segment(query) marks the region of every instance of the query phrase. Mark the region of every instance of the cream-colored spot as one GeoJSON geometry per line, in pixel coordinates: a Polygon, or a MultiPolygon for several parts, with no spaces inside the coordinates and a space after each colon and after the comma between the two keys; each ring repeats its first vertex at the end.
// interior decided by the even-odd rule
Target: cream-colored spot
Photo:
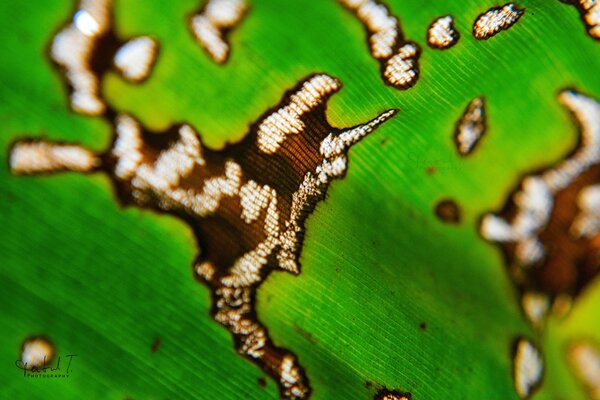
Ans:
{"type": "Polygon", "coordinates": [[[139,37],[124,44],[115,54],[114,62],[117,69],[122,75],[126,79],[133,82],[139,82],[147,78],[150,73],[156,57],[157,51],[157,43],[149,37],[139,37]]]}
{"type": "Polygon", "coordinates": [[[203,279],[208,282],[212,282],[216,270],[213,264],[209,262],[202,262],[196,266],[196,271],[197,275],[203,279]]]}
{"type": "Polygon", "coordinates": [[[483,97],[477,97],[469,103],[457,125],[456,132],[456,139],[458,150],[461,155],[466,155],[470,153],[477,144],[479,140],[485,133],[486,128],[485,117],[485,101],[483,97]]]}
{"type": "Polygon", "coordinates": [[[507,30],[515,24],[524,12],[524,9],[519,9],[515,3],[508,3],[499,7],[494,7],[479,16],[476,20],[473,27],[473,33],[476,39],[481,40],[488,39],[503,30],[507,30]]]}
{"type": "Polygon", "coordinates": [[[49,341],[42,337],[35,337],[26,340],[23,345],[22,349],[21,360],[23,367],[27,369],[40,368],[50,363],[53,359],[55,350],[53,346],[49,341]]]}
{"type": "Polygon", "coordinates": [[[269,154],[275,153],[285,139],[287,135],[300,133],[305,129],[304,124],[301,119],[304,114],[313,110],[323,102],[327,96],[339,90],[341,86],[340,82],[334,78],[324,74],[314,76],[303,84],[301,88],[297,92],[290,96],[290,100],[288,104],[268,116],[260,123],[257,134],[258,138],[257,145],[262,152],[269,154]]]}
{"type": "Polygon", "coordinates": [[[280,382],[284,389],[284,394],[290,398],[304,398],[307,394],[303,386],[298,385],[299,381],[301,381],[301,375],[295,359],[292,355],[287,354],[282,360],[280,368],[280,382]]]}
{"type": "Polygon", "coordinates": [[[386,6],[376,0],[337,0],[344,6],[352,12],[361,22],[367,30],[371,56],[380,61],[385,81],[398,89],[407,89],[413,86],[419,77],[418,60],[420,52],[416,44],[406,41],[403,37],[398,19],[392,15],[386,6]]]}
{"type": "Polygon", "coordinates": [[[138,122],[128,115],[119,115],[116,120],[116,138],[114,146],[111,152],[116,159],[115,174],[117,177],[124,180],[129,179],[135,175],[137,169],[141,163],[143,158],[141,152],[143,145],[141,134],[141,128],[138,122]]]}
{"type": "Polygon", "coordinates": [[[446,16],[440,17],[435,20],[428,29],[427,36],[428,43],[432,48],[445,49],[452,47],[459,40],[459,35],[454,26],[454,21],[452,16],[448,15],[446,16]]]}
{"type": "Polygon", "coordinates": [[[533,392],[539,385],[543,376],[544,368],[542,358],[538,349],[528,340],[522,339],[518,341],[514,358],[514,380],[517,393],[523,399],[529,398],[533,392]]]}
{"type": "Polygon", "coordinates": [[[341,4],[351,10],[365,26],[370,33],[369,42],[372,56],[377,59],[387,59],[393,55],[394,48],[398,42],[400,34],[398,26],[398,20],[390,14],[388,9],[382,4],[374,0],[339,0],[341,4]]]}
{"type": "MultiPolygon", "coordinates": [[[[72,22],[65,27],[54,37],[50,51],[50,56],[64,71],[65,78],[71,87],[70,104],[74,111],[91,115],[100,115],[105,112],[106,106],[100,94],[100,78],[92,68],[92,63],[100,38],[105,37],[111,28],[112,0],[81,0],[78,10],[73,15],[72,22]]],[[[138,81],[147,77],[150,72],[156,53],[156,43],[146,37],[132,40],[117,52],[114,62],[118,71],[131,81],[138,81]]]]}
{"type": "Polygon", "coordinates": [[[18,174],[24,174],[47,173],[61,171],[68,171],[89,172],[100,165],[100,160],[93,152],[76,145],[65,145],[39,141],[33,142],[17,142],[11,150],[10,159],[10,167],[12,172],[18,174]]]}
{"type": "Polygon", "coordinates": [[[232,29],[240,23],[248,7],[245,0],[209,0],[205,7],[201,13],[193,16],[191,20],[191,28],[194,35],[197,40],[216,63],[224,63],[227,59],[229,55],[230,49],[224,35],[226,30],[232,29]]]}
{"type": "Polygon", "coordinates": [[[592,238],[600,235],[600,184],[588,186],[581,191],[578,196],[578,204],[580,211],[572,225],[570,230],[572,235],[577,238],[592,238]]]}
{"type": "Polygon", "coordinates": [[[600,352],[598,348],[587,342],[579,342],[571,347],[569,351],[569,359],[576,373],[589,393],[590,399],[596,400],[600,400],[600,352]]]}
{"type": "Polygon", "coordinates": [[[407,43],[400,48],[396,54],[386,61],[385,65],[384,74],[385,79],[393,86],[399,88],[410,88],[416,81],[419,75],[417,60],[419,56],[419,49],[414,43],[407,43]]]}
{"type": "Polygon", "coordinates": [[[531,322],[536,326],[540,326],[543,322],[549,310],[550,304],[550,300],[548,296],[544,294],[540,293],[532,292],[527,292],[523,294],[521,299],[522,307],[526,315],[531,322]]]}

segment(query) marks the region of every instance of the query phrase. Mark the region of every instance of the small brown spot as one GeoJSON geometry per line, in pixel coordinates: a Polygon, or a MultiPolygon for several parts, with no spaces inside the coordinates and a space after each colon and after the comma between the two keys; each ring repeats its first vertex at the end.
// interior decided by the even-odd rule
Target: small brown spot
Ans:
{"type": "Polygon", "coordinates": [[[421,322],[419,326],[422,331],[428,330],[427,329],[427,324],[425,322],[421,322]]]}
{"type": "Polygon", "coordinates": [[[426,169],[426,173],[429,175],[433,175],[437,172],[437,168],[433,166],[428,166],[426,169]]]}
{"type": "Polygon", "coordinates": [[[387,138],[383,138],[380,142],[380,145],[383,146],[388,142],[389,138],[385,137],[387,138]]]}
{"type": "Polygon", "coordinates": [[[366,381],[365,383],[365,387],[368,389],[372,388],[373,384],[374,383],[370,381],[366,381]]]}
{"type": "Polygon", "coordinates": [[[154,353],[158,350],[161,344],[161,342],[160,338],[156,338],[153,342],[151,348],[151,352],[154,353]]]}
{"type": "Polygon", "coordinates": [[[375,394],[374,400],[411,400],[413,396],[409,393],[406,393],[395,390],[390,391],[389,389],[384,388],[380,390],[375,394]]]}
{"type": "Polygon", "coordinates": [[[440,201],[439,201],[435,207],[435,213],[441,221],[447,223],[456,224],[460,223],[461,219],[461,212],[459,207],[455,201],[450,199],[445,199],[440,201]]]}
{"type": "Polygon", "coordinates": [[[293,329],[309,342],[314,345],[317,345],[318,343],[313,334],[307,331],[298,325],[294,323],[293,328],[293,329]]]}
{"type": "Polygon", "coordinates": [[[267,385],[266,379],[263,377],[259,377],[257,380],[258,385],[262,388],[265,388],[267,385]]]}

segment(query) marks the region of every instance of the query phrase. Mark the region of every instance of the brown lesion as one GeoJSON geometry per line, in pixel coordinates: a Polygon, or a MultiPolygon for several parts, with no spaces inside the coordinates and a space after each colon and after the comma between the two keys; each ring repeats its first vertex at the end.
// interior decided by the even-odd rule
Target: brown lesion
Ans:
{"type": "MultiPolygon", "coordinates": [[[[110,177],[122,204],[146,208],[181,218],[193,229],[200,252],[194,266],[198,279],[210,288],[213,299],[211,312],[214,318],[231,332],[237,351],[257,365],[277,381],[283,398],[304,399],[309,397],[310,389],[306,375],[294,354],[273,342],[256,314],[255,301],[257,289],[272,271],[282,269],[297,274],[301,271],[299,259],[305,233],[304,224],[326,192],[331,181],[345,176],[349,148],[395,114],[396,110],[389,110],[371,121],[353,128],[341,129],[331,126],[326,117],[326,103],[329,97],[341,87],[341,82],[321,74],[309,76],[285,94],[280,104],[264,114],[241,141],[218,151],[204,147],[199,137],[191,127],[184,124],[159,133],[146,130],[134,118],[109,109],[104,117],[114,126],[114,138],[108,150],[96,156],[99,163],[88,171],[102,171],[110,177]],[[265,120],[300,97],[305,99],[305,112],[297,115],[292,125],[303,127],[297,134],[285,130],[285,120],[277,120],[285,137],[274,152],[261,147],[259,134],[265,120]],[[249,204],[244,202],[242,193],[245,187],[250,189],[249,204]],[[269,195],[260,200],[259,188],[269,195]],[[329,92],[318,85],[331,85],[329,92]],[[255,212],[253,218],[243,218],[255,212]]],[[[49,142],[25,140],[16,143],[11,150],[12,171],[24,174],[40,173],[39,169],[27,168],[31,147],[49,142]]],[[[43,173],[72,170],[64,159],[55,160],[53,153],[44,155],[52,161],[43,173]]]]}
{"type": "MultiPolygon", "coordinates": [[[[342,129],[331,126],[326,117],[327,99],[341,88],[341,82],[325,74],[310,75],[284,94],[280,103],[261,116],[241,141],[218,151],[204,147],[200,137],[190,125],[183,124],[158,132],[147,130],[132,116],[118,112],[101,97],[101,82],[104,75],[115,63],[115,55],[122,44],[113,32],[111,0],[82,1],[74,16],[54,38],[53,46],[72,35],[81,40],[78,46],[69,49],[77,59],[66,61],[55,58],[56,48],[51,54],[73,95],[78,92],[91,96],[81,103],[84,107],[71,106],[77,113],[101,115],[113,128],[113,139],[107,151],[97,153],[79,146],[36,139],[26,139],[15,142],[10,151],[10,165],[12,173],[26,175],[75,171],[85,173],[102,172],[109,176],[121,205],[145,208],[180,218],[193,230],[200,252],[193,266],[196,278],[210,289],[213,301],[211,315],[231,333],[237,351],[262,369],[278,383],[282,399],[307,399],[311,391],[305,372],[292,352],[275,344],[256,314],[255,301],[257,289],[272,271],[279,269],[298,274],[305,230],[304,223],[324,197],[331,181],[346,176],[349,148],[395,115],[398,110],[389,110],[370,121],[355,127],[342,129]],[[72,75],[73,71],[91,75],[96,84],[89,86],[72,75]]],[[[160,341],[152,344],[152,351],[157,351],[160,341]]]]}
{"type": "Polygon", "coordinates": [[[496,215],[488,215],[483,218],[481,227],[483,236],[500,244],[511,277],[523,299],[531,307],[525,307],[526,314],[536,324],[540,322],[540,313],[544,313],[547,306],[543,300],[545,296],[557,313],[580,294],[600,272],[600,233],[592,230],[583,234],[576,232],[577,221],[582,217],[581,196],[584,191],[600,183],[600,156],[597,145],[600,135],[600,102],[575,91],[570,90],[560,93],[561,101],[570,108],[580,129],[581,137],[575,148],[559,162],[553,166],[537,170],[522,177],[502,208],[496,215]]]}
{"type": "Polygon", "coordinates": [[[451,224],[459,224],[461,221],[461,210],[455,200],[449,199],[441,199],[435,206],[434,211],[437,217],[443,222],[451,224]]]}

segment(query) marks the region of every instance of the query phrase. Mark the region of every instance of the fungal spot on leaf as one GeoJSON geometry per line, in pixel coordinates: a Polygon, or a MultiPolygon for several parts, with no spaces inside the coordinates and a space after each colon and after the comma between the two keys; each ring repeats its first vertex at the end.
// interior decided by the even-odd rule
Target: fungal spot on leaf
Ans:
{"type": "Polygon", "coordinates": [[[522,399],[529,399],[535,391],[539,388],[544,372],[543,361],[540,353],[536,346],[529,340],[521,338],[516,341],[513,353],[513,375],[515,386],[517,393],[522,399]]]}
{"type": "Polygon", "coordinates": [[[415,85],[419,77],[420,71],[418,61],[421,51],[420,47],[415,43],[405,40],[398,19],[390,13],[389,9],[382,3],[376,0],[337,0],[358,18],[367,30],[369,48],[372,57],[379,61],[382,75],[385,83],[401,90],[407,89],[415,85]]]}
{"type": "Polygon", "coordinates": [[[52,362],[55,352],[54,346],[52,344],[49,340],[42,336],[35,336],[37,337],[32,337],[25,340],[22,346],[20,359],[24,368],[29,370],[34,369],[38,369],[50,364],[52,362]]]}
{"type": "Polygon", "coordinates": [[[194,265],[198,278],[211,289],[213,300],[212,313],[215,319],[231,332],[238,352],[256,364],[277,381],[283,398],[306,399],[311,391],[305,374],[296,357],[288,350],[275,345],[256,315],[255,304],[256,291],[270,272],[277,269],[299,274],[305,222],[334,180],[343,178],[348,168],[348,150],[396,114],[397,110],[388,110],[366,123],[350,128],[336,128],[327,123],[326,104],[330,96],[341,88],[341,81],[324,74],[308,76],[285,95],[278,106],[261,117],[244,139],[218,152],[204,147],[199,136],[191,126],[184,124],[160,133],[148,131],[132,116],[108,110],[106,118],[114,127],[114,139],[111,147],[101,154],[93,155],[94,164],[89,168],[81,168],[80,156],[94,153],[72,144],[67,155],[50,153],[40,168],[37,158],[29,156],[33,149],[55,149],[58,145],[44,141],[25,140],[14,145],[11,154],[13,172],[36,173],[70,169],[78,171],[95,169],[105,171],[111,179],[123,204],[147,208],[181,218],[192,228],[201,252],[194,265]]]}
{"type": "Polygon", "coordinates": [[[448,199],[443,199],[436,204],[435,209],[435,213],[440,220],[446,223],[455,224],[460,223],[461,219],[461,213],[460,209],[458,205],[454,200],[448,199]]]}
{"type": "Polygon", "coordinates": [[[499,213],[486,215],[482,220],[481,231],[484,238],[500,243],[512,278],[521,292],[534,292],[548,296],[551,302],[561,299],[570,299],[578,294],[600,271],[600,193],[599,189],[600,177],[600,102],[575,90],[565,90],[560,95],[560,100],[572,113],[580,130],[581,137],[575,149],[556,165],[524,176],[499,213]]]}
{"type": "Polygon", "coordinates": [[[437,18],[433,21],[429,27],[427,33],[427,42],[430,47],[436,49],[448,49],[455,45],[460,38],[460,34],[456,29],[454,25],[454,18],[450,15],[437,18]]]}
{"type": "Polygon", "coordinates": [[[101,86],[100,81],[103,75],[112,67],[130,82],[141,82],[149,76],[158,51],[158,44],[152,39],[146,36],[132,39],[129,43],[122,41],[116,37],[112,21],[112,0],[82,0],[71,21],[54,37],[50,51],[51,58],[61,69],[71,90],[70,97],[70,105],[73,110],[80,113],[91,115],[102,115],[106,110],[106,105],[100,94],[101,86]]]}
{"type": "Polygon", "coordinates": [[[471,153],[478,144],[480,140],[486,132],[485,98],[481,96],[470,101],[456,125],[454,137],[457,149],[461,156],[465,156],[471,153]]]}
{"type": "Polygon", "coordinates": [[[525,10],[523,9],[519,9],[515,3],[507,3],[505,5],[491,8],[485,12],[478,16],[473,26],[473,34],[476,39],[481,40],[486,40],[504,30],[507,30],[515,24],[523,14],[525,10]]]}
{"type": "Polygon", "coordinates": [[[267,382],[265,378],[264,377],[260,377],[257,379],[257,383],[261,388],[265,388],[267,386],[267,382]]]}
{"type": "Polygon", "coordinates": [[[591,400],[600,400],[600,348],[587,341],[579,341],[571,346],[570,346],[568,355],[569,361],[574,370],[575,374],[586,390],[591,400]]]}
{"type": "Polygon", "coordinates": [[[161,344],[161,342],[160,338],[156,338],[153,342],[151,346],[151,352],[153,353],[157,352],[161,344]]]}
{"type": "Polygon", "coordinates": [[[227,37],[230,31],[240,24],[247,12],[248,6],[245,0],[209,0],[201,10],[190,19],[190,28],[194,36],[200,45],[205,49],[208,54],[216,63],[221,64],[226,62],[230,53],[230,47],[227,41],[227,37]]]}
{"type": "Polygon", "coordinates": [[[580,14],[581,18],[585,25],[587,29],[588,34],[593,38],[600,41],[600,3],[596,0],[560,0],[563,2],[575,6],[578,10],[580,14]]]}
{"type": "Polygon", "coordinates": [[[419,324],[419,328],[423,331],[427,330],[427,324],[425,322],[422,322],[419,324]]]}
{"type": "Polygon", "coordinates": [[[376,393],[374,400],[411,400],[412,396],[410,393],[406,393],[395,390],[391,390],[384,388],[376,393]]]}

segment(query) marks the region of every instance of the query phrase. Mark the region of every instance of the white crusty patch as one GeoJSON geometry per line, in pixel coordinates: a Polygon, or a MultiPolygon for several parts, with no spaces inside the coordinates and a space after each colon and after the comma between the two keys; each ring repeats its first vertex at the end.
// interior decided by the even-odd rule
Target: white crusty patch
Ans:
{"type": "Polygon", "coordinates": [[[202,12],[193,16],[191,20],[191,29],[196,39],[216,63],[224,63],[227,59],[229,55],[230,49],[225,37],[225,31],[233,28],[239,24],[247,10],[248,6],[245,0],[209,0],[202,12]]]}
{"type": "Polygon", "coordinates": [[[248,225],[259,218],[261,210],[266,208],[271,200],[271,199],[276,198],[277,193],[267,185],[261,186],[253,180],[251,180],[241,187],[239,195],[240,195],[240,201],[242,208],[242,218],[248,225]]]}
{"type": "Polygon", "coordinates": [[[141,151],[143,146],[141,135],[141,128],[135,119],[127,115],[119,115],[116,120],[116,139],[112,151],[112,155],[116,158],[115,175],[119,178],[123,180],[129,179],[135,175],[137,169],[142,161],[142,155],[141,151]]]}
{"type": "Polygon", "coordinates": [[[361,21],[368,33],[369,46],[372,57],[378,60],[383,70],[383,76],[386,82],[399,89],[407,89],[415,84],[419,76],[418,61],[420,52],[416,44],[405,41],[403,37],[398,19],[390,13],[389,9],[377,0],[337,0],[347,8],[361,21]]]}
{"type": "Polygon", "coordinates": [[[371,55],[377,59],[387,59],[391,57],[400,37],[399,24],[398,19],[391,15],[386,6],[374,0],[339,0],[341,4],[351,10],[365,26],[370,33],[369,40],[371,55]]]}
{"type": "Polygon", "coordinates": [[[34,141],[32,142],[17,142],[13,147],[10,154],[10,167],[12,172],[18,174],[26,174],[47,173],[61,171],[68,171],[89,172],[100,165],[100,161],[94,153],[77,145],[73,145],[59,144],[41,141],[34,141]]]}
{"type": "Polygon", "coordinates": [[[473,26],[473,34],[477,40],[482,40],[488,39],[503,30],[507,30],[515,24],[524,12],[524,9],[519,9],[515,3],[508,3],[502,6],[490,8],[488,11],[478,16],[473,26]]]}
{"type": "Polygon", "coordinates": [[[419,53],[418,47],[413,43],[405,43],[398,51],[395,55],[385,62],[384,76],[388,83],[398,88],[407,88],[413,85],[418,78],[418,70],[417,61],[419,53]]]}
{"type": "Polygon", "coordinates": [[[54,347],[49,341],[42,337],[35,337],[26,340],[23,345],[21,357],[21,361],[24,368],[31,370],[33,368],[40,368],[50,363],[54,355],[54,347]]]}
{"type": "Polygon", "coordinates": [[[542,293],[532,292],[527,292],[522,295],[521,300],[522,307],[527,317],[534,325],[539,327],[543,322],[548,312],[550,305],[550,298],[546,295],[542,293]]]}
{"type": "Polygon", "coordinates": [[[427,40],[430,47],[441,49],[446,49],[451,47],[456,44],[460,36],[459,35],[454,26],[454,21],[451,15],[440,17],[433,21],[428,30],[427,35],[427,40]]]}
{"type": "Polygon", "coordinates": [[[158,45],[155,41],[148,37],[144,36],[132,40],[126,43],[116,52],[114,60],[115,66],[124,78],[132,82],[140,82],[146,79],[150,73],[156,57],[158,45]]]}
{"type": "Polygon", "coordinates": [[[353,145],[380,125],[396,114],[397,110],[390,110],[383,113],[368,123],[342,131],[336,135],[330,134],[321,142],[320,152],[323,157],[322,163],[313,171],[307,172],[300,186],[292,196],[292,202],[289,219],[281,225],[286,228],[281,233],[279,229],[279,214],[276,207],[277,201],[277,193],[268,186],[261,186],[253,181],[246,183],[240,190],[240,200],[242,208],[242,217],[248,224],[260,216],[260,211],[266,208],[264,229],[268,237],[254,250],[242,256],[231,269],[229,275],[221,279],[224,285],[230,287],[247,287],[259,281],[262,268],[266,265],[268,256],[278,247],[277,258],[279,267],[293,273],[300,273],[296,260],[295,254],[299,246],[298,235],[301,231],[301,220],[305,213],[305,209],[311,198],[322,194],[326,186],[331,180],[343,176],[347,168],[347,160],[344,154],[353,145]]]}
{"type": "Polygon", "coordinates": [[[298,386],[298,383],[301,379],[301,374],[295,359],[292,355],[286,354],[282,360],[279,373],[280,373],[281,378],[280,382],[284,389],[284,393],[290,398],[296,398],[300,399],[305,398],[307,393],[298,386]]]}
{"type": "Polygon", "coordinates": [[[581,190],[578,196],[578,204],[580,211],[571,227],[571,234],[577,238],[593,238],[600,235],[600,184],[591,185],[581,190]]]}
{"type": "Polygon", "coordinates": [[[590,343],[586,342],[579,342],[571,347],[569,351],[569,357],[571,364],[574,368],[578,376],[589,393],[590,399],[595,400],[600,400],[600,351],[590,343]]]}
{"type": "Polygon", "coordinates": [[[543,376],[544,370],[543,361],[539,350],[528,340],[524,339],[520,339],[517,344],[513,362],[514,364],[514,381],[517,394],[523,399],[529,398],[533,392],[539,385],[543,376]]]}
{"type": "Polygon", "coordinates": [[[337,135],[329,134],[322,142],[320,146],[320,151],[321,155],[328,159],[337,156],[344,154],[347,150],[349,148],[363,137],[370,133],[380,125],[396,114],[399,110],[393,109],[387,111],[365,124],[349,129],[343,131],[337,135]]]}
{"type": "Polygon", "coordinates": [[[486,130],[485,115],[485,101],[484,97],[477,97],[468,104],[461,118],[457,123],[455,137],[459,153],[462,155],[467,155],[475,148],[480,138],[484,135],[486,130]]]}
{"type": "Polygon", "coordinates": [[[520,266],[527,267],[542,259],[546,252],[539,240],[539,232],[543,230],[549,221],[554,204],[554,196],[560,191],[566,188],[582,173],[590,167],[600,162],[600,103],[594,99],[572,90],[562,91],[559,97],[561,102],[573,113],[581,128],[581,145],[573,155],[560,163],[554,168],[537,175],[529,176],[523,179],[523,187],[513,196],[518,209],[517,213],[513,220],[509,222],[498,216],[490,214],[484,216],[481,226],[482,235],[489,240],[499,242],[509,242],[516,243],[516,258],[520,266]]]}
{"type": "Polygon", "coordinates": [[[327,96],[339,90],[341,86],[340,82],[336,79],[324,74],[314,76],[303,84],[301,88],[295,93],[291,95],[289,103],[267,117],[259,124],[257,135],[258,136],[257,143],[259,150],[264,153],[271,154],[277,151],[287,135],[296,134],[302,132],[305,128],[301,118],[304,114],[313,110],[318,106],[323,103],[327,96]]]}
{"type": "MultiPolygon", "coordinates": [[[[50,53],[52,60],[62,67],[67,81],[72,88],[70,99],[71,106],[74,111],[91,115],[100,115],[105,112],[106,106],[100,95],[100,85],[99,78],[92,69],[91,63],[98,39],[107,34],[111,28],[111,14],[112,0],[81,0],[79,7],[73,16],[72,21],[55,36],[51,46],[50,53]]],[[[137,38],[125,45],[125,49],[117,52],[118,58],[114,60],[118,71],[127,79],[138,82],[149,75],[154,59],[157,45],[153,40],[145,37],[140,43],[137,38]]]]}

